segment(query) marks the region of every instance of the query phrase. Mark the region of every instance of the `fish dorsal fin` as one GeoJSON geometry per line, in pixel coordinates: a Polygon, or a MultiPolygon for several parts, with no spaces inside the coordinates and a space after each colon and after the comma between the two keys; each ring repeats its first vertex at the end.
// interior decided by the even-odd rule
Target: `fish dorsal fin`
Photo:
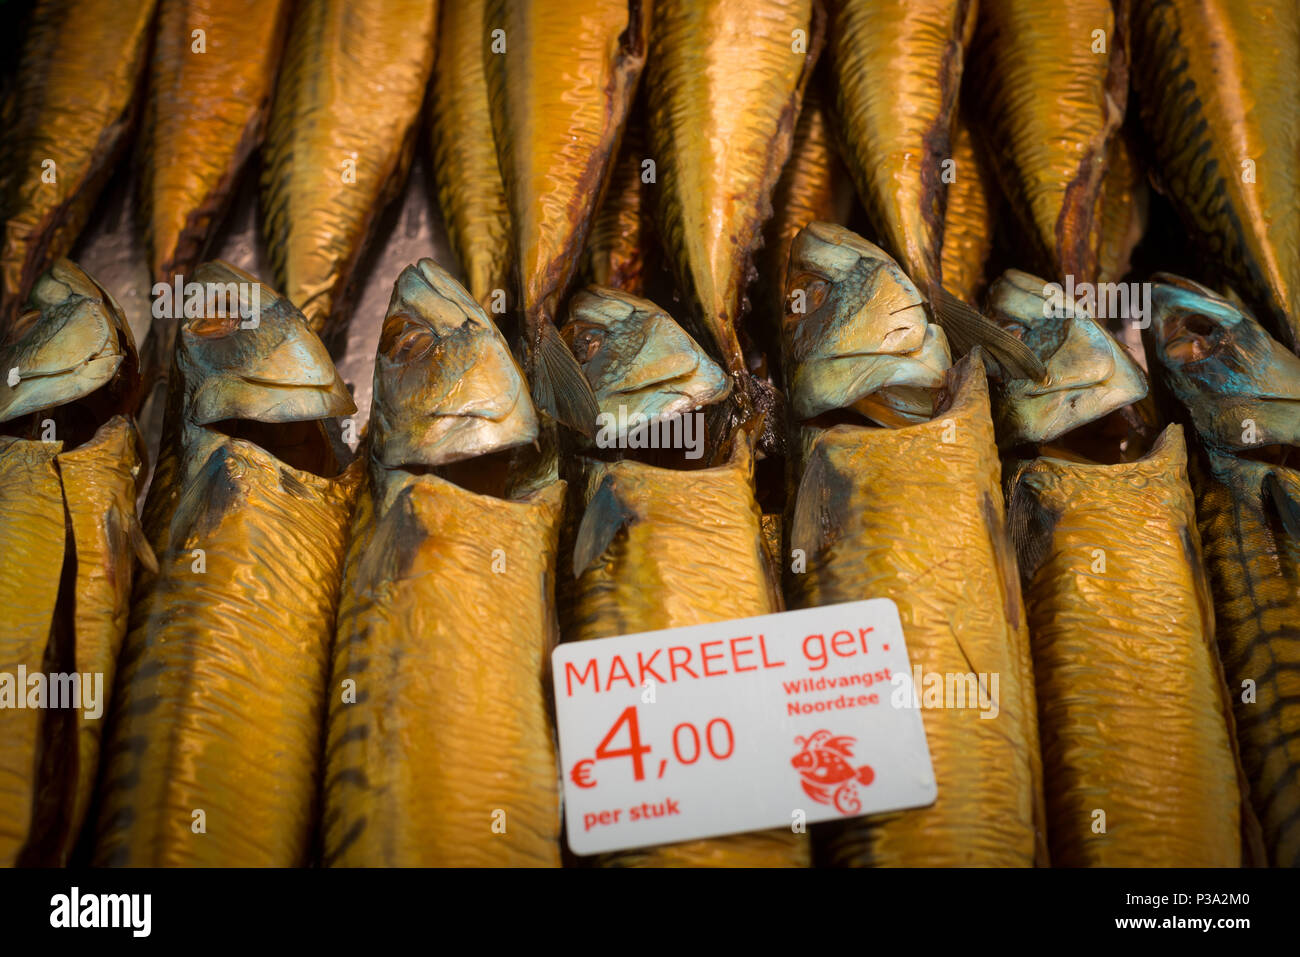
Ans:
{"type": "Polygon", "coordinates": [[[607,473],[586,507],[576,535],[573,551],[573,577],[578,578],[602,556],[622,529],[636,519],[635,513],[618,496],[616,479],[607,473]]]}
{"type": "Polygon", "coordinates": [[[599,409],[594,393],[579,364],[552,324],[543,322],[537,348],[537,360],[534,365],[533,384],[533,396],[535,404],[566,426],[588,437],[594,437],[599,409]]]}
{"type": "Polygon", "coordinates": [[[1274,472],[1268,471],[1263,480],[1263,489],[1265,496],[1272,504],[1280,519],[1286,534],[1293,539],[1300,543],[1300,500],[1289,490],[1284,485],[1274,472]]]}
{"type": "Polygon", "coordinates": [[[1042,360],[1023,342],[938,285],[933,299],[935,320],[942,327],[956,355],[965,355],[976,345],[982,346],[1012,378],[1041,381],[1047,377],[1047,370],[1042,360]]]}

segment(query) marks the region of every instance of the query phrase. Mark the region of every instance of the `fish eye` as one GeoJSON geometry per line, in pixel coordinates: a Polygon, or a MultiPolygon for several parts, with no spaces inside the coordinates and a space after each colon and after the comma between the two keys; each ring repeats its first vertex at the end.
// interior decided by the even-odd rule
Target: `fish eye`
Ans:
{"type": "Polygon", "coordinates": [[[1175,360],[1184,363],[1194,362],[1206,358],[1214,349],[1219,327],[1206,316],[1196,313],[1187,313],[1179,317],[1172,325],[1172,330],[1165,347],[1166,353],[1175,360]]]}
{"type": "Polygon", "coordinates": [[[219,338],[232,334],[238,327],[241,320],[237,314],[229,315],[215,315],[195,317],[187,321],[184,327],[188,333],[206,339],[219,338]]]}
{"type": "Polygon", "coordinates": [[[585,326],[573,329],[569,343],[571,351],[580,364],[585,364],[591,361],[603,345],[606,337],[605,331],[596,327],[585,326]]]}
{"type": "Polygon", "coordinates": [[[396,313],[385,320],[378,349],[394,363],[404,363],[424,354],[438,342],[437,338],[429,326],[404,313],[396,313]]]}
{"type": "Polygon", "coordinates": [[[806,313],[812,313],[818,311],[826,301],[830,288],[830,282],[821,276],[813,275],[804,275],[798,282],[795,289],[802,289],[805,299],[804,304],[806,313]]]}

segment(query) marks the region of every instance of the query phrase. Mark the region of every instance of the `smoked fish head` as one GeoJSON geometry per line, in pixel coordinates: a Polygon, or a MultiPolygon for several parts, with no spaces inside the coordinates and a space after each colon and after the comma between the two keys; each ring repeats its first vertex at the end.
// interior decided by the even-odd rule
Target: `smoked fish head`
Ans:
{"type": "Polygon", "coordinates": [[[178,331],[175,359],[181,380],[183,414],[186,424],[202,426],[233,419],[269,423],[298,422],[351,414],[357,410],[323,343],[308,327],[300,311],[289,300],[244,271],[221,261],[213,261],[196,268],[193,280],[207,288],[233,285],[246,300],[256,300],[256,314],[245,320],[236,309],[205,310],[205,315],[186,319],[178,331]]]}
{"type": "Polygon", "coordinates": [[[679,415],[718,403],[730,393],[731,381],[724,371],[670,315],[651,301],[611,288],[593,285],[575,295],[570,305],[569,320],[560,332],[592,384],[601,413],[618,417],[621,409],[624,414],[639,413],[651,419],[679,415]]]}
{"type": "Polygon", "coordinates": [[[1207,445],[1221,452],[1240,452],[1276,445],[1300,445],[1300,358],[1270,336],[1253,316],[1201,285],[1166,273],[1154,276],[1151,325],[1144,333],[1147,355],[1169,393],[1185,407],[1200,438],[1207,445]]]}
{"type": "Polygon", "coordinates": [[[371,427],[372,454],[385,466],[438,466],[531,443],[538,437],[538,422],[524,379],[505,340],[481,306],[440,265],[427,258],[405,268],[397,279],[382,330],[375,367],[371,427]]]}
{"type": "Polygon", "coordinates": [[[839,225],[815,221],[804,227],[792,243],[786,285],[782,337],[788,392],[794,415],[806,421],[833,410],[852,408],[887,426],[926,421],[933,414],[935,397],[952,362],[944,330],[928,320],[924,297],[896,261],[878,247],[839,225]]]}
{"type": "Polygon", "coordinates": [[[995,424],[1002,447],[1051,441],[1078,427],[1145,398],[1149,390],[1144,373],[1124,348],[1082,304],[1054,302],[1048,282],[1020,270],[1008,270],[990,287],[989,315],[1005,330],[1019,338],[1044,362],[1048,375],[1042,382],[1019,378],[1004,379],[994,385],[995,424]]]}
{"type": "Polygon", "coordinates": [[[130,410],[138,387],[139,363],[133,336],[121,308],[111,295],[74,263],[62,258],[36,280],[28,301],[29,308],[18,317],[0,345],[0,375],[6,382],[0,389],[0,422],[7,422],[29,414],[84,400],[102,389],[108,416],[130,410]]]}

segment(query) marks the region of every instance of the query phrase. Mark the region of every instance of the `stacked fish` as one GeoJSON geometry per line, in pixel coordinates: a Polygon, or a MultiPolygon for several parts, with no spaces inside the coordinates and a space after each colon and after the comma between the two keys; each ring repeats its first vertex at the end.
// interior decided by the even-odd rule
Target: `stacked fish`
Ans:
{"type": "Polygon", "coordinates": [[[996,716],[946,706],[922,711],[939,796],[931,807],[598,856],[595,866],[1300,866],[1300,9],[1293,0],[459,0],[38,0],[3,105],[0,193],[0,864],[552,866],[577,862],[565,849],[548,664],[554,645],[883,596],[897,603],[912,666],[998,679],[996,716]],[[70,261],[112,176],[133,186],[149,282],[220,292],[155,312],[140,350],[111,291],[70,261]],[[388,310],[358,311],[358,289],[419,148],[456,262],[420,258],[396,275],[388,310]],[[256,183],[267,281],[212,256],[243,182],[256,183]],[[361,419],[334,361],[349,328],[377,331],[369,419],[361,419]],[[598,421],[677,422],[680,448],[596,441],[598,421]],[[13,676],[77,674],[86,708],[47,707],[13,676]]]}

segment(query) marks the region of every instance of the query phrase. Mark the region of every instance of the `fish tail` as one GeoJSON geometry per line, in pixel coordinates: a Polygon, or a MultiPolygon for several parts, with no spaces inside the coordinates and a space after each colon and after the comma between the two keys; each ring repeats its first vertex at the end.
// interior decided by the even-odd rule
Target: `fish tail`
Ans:
{"type": "Polygon", "coordinates": [[[589,437],[593,437],[599,410],[594,394],[579,364],[550,321],[543,320],[540,327],[532,365],[532,393],[535,405],[566,426],[589,437]]]}

